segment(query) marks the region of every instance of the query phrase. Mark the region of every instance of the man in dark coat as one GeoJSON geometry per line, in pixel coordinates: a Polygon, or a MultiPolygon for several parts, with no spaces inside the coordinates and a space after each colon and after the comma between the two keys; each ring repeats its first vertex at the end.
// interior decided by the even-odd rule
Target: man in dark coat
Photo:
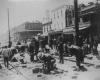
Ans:
{"type": "Polygon", "coordinates": [[[31,41],[31,43],[29,45],[29,50],[31,58],[31,61],[34,61],[34,57],[35,47],[35,39],[34,37],[31,41]]]}
{"type": "Polygon", "coordinates": [[[63,64],[64,62],[63,55],[64,55],[63,42],[59,42],[58,45],[58,49],[60,61],[59,62],[63,64]]]}
{"type": "Polygon", "coordinates": [[[38,55],[39,47],[39,41],[37,40],[35,40],[35,54],[38,61],[37,53],[38,55]]]}

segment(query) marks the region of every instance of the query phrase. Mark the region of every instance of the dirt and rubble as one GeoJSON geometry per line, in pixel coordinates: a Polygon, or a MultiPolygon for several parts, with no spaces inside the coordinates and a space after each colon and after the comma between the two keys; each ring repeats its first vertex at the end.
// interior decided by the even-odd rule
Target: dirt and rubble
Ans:
{"type": "Polygon", "coordinates": [[[2,65],[2,69],[0,69],[0,80],[100,80],[99,73],[100,75],[100,60],[98,60],[95,56],[90,56],[89,54],[87,59],[86,57],[83,65],[84,66],[83,69],[84,70],[78,71],[76,67],[75,59],[74,55],[73,57],[64,57],[64,64],[59,63],[59,61],[57,57],[56,58],[56,67],[58,68],[50,72],[50,74],[44,74],[42,68],[42,63],[34,62],[35,63],[29,62],[25,64],[23,64],[16,62],[10,62],[9,69],[5,68],[3,64],[2,60],[1,58],[0,62],[2,65]],[[90,58],[91,57],[93,58],[90,58]]]}

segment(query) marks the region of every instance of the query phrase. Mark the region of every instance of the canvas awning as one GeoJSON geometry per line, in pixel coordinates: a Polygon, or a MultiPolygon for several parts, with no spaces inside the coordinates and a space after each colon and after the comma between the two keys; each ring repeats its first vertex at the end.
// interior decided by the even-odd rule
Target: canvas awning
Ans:
{"type": "MultiPolygon", "coordinates": [[[[63,31],[64,34],[74,34],[75,32],[75,26],[71,27],[68,27],[65,29],[63,31]]],[[[84,23],[86,24],[81,24],[79,25],[79,29],[80,31],[90,27],[90,23],[84,23]]]]}
{"type": "Polygon", "coordinates": [[[55,31],[50,31],[49,34],[51,35],[56,34],[60,34],[64,32],[61,30],[57,30],[55,31]]]}
{"type": "Polygon", "coordinates": [[[62,33],[67,34],[71,34],[75,33],[75,29],[72,27],[68,27],[62,31],[64,32],[62,33]]]}
{"type": "Polygon", "coordinates": [[[45,33],[40,36],[48,36],[48,33],[45,33]]]}

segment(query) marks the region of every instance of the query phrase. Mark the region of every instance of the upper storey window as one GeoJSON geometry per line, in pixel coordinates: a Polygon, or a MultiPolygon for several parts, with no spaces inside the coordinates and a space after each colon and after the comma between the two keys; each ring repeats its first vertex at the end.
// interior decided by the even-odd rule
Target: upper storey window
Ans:
{"type": "Polygon", "coordinates": [[[59,12],[57,10],[57,16],[59,19],[59,12]]]}
{"type": "Polygon", "coordinates": [[[55,12],[54,14],[54,20],[55,18],[55,12]]]}
{"type": "Polygon", "coordinates": [[[61,12],[61,17],[63,14],[62,13],[62,9],[61,12]]]}

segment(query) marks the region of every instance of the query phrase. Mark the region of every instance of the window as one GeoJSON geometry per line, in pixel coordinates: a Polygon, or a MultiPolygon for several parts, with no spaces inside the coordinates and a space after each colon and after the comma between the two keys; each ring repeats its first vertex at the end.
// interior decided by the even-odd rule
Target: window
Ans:
{"type": "Polygon", "coordinates": [[[61,17],[62,15],[62,9],[61,11],[61,17]]]}
{"type": "Polygon", "coordinates": [[[74,10],[72,10],[72,15],[74,19],[75,13],[74,15],[74,10]]]}
{"type": "Polygon", "coordinates": [[[59,27],[59,23],[57,23],[58,25],[58,29],[59,27]]]}
{"type": "Polygon", "coordinates": [[[69,21],[69,25],[72,25],[72,18],[70,14],[68,17],[69,21]]]}
{"type": "Polygon", "coordinates": [[[54,14],[54,20],[55,18],[55,12],[54,14]]]}
{"type": "Polygon", "coordinates": [[[51,24],[50,26],[50,31],[51,29],[51,24]]]}
{"type": "Polygon", "coordinates": [[[56,28],[56,24],[54,24],[54,30],[56,28]]]}
{"type": "Polygon", "coordinates": [[[57,16],[59,19],[59,12],[57,12],[57,16]]]}
{"type": "Polygon", "coordinates": [[[70,9],[68,12],[68,21],[69,25],[72,25],[72,13],[70,9]]]}
{"type": "Polygon", "coordinates": [[[47,31],[48,33],[48,26],[46,26],[47,31]]]}
{"type": "Polygon", "coordinates": [[[63,30],[63,23],[61,23],[61,26],[63,30]]]}
{"type": "Polygon", "coordinates": [[[45,27],[43,27],[44,31],[45,33],[45,27]]]}

